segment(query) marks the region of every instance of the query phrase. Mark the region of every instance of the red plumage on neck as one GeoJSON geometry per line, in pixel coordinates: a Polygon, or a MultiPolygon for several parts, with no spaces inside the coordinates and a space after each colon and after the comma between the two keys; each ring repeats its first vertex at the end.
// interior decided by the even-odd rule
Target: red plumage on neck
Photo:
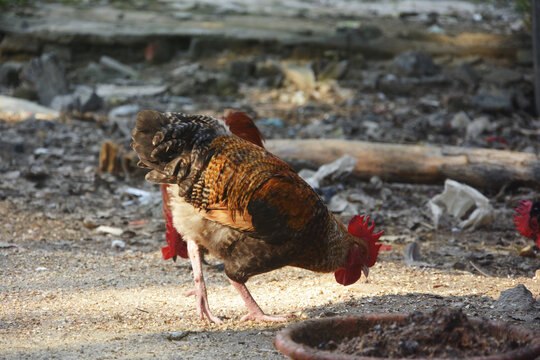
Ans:
{"type": "Polygon", "coordinates": [[[261,147],[263,147],[263,143],[264,137],[254,123],[254,121],[248,116],[246,112],[237,111],[231,110],[227,110],[225,114],[224,121],[229,127],[232,133],[240,137],[241,138],[261,147]]]}

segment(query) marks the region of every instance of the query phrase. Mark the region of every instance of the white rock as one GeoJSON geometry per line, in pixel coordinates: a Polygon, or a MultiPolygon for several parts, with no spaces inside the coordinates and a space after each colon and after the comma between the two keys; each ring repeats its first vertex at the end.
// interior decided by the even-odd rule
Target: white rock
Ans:
{"type": "Polygon", "coordinates": [[[465,112],[461,111],[454,115],[454,116],[450,122],[452,128],[457,129],[465,129],[471,123],[471,119],[470,118],[465,112]]]}
{"type": "Polygon", "coordinates": [[[102,225],[96,228],[97,233],[98,232],[105,233],[117,236],[120,236],[123,232],[124,231],[120,228],[107,226],[102,225]]]}
{"type": "Polygon", "coordinates": [[[0,95],[0,119],[7,121],[22,121],[34,117],[39,120],[51,120],[59,117],[59,112],[51,108],[45,107],[33,102],[17,98],[0,95]]]}
{"type": "Polygon", "coordinates": [[[126,245],[126,243],[124,241],[120,240],[113,240],[111,244],[111,247],[114,249],[125,249],[126,245]]]}
{"type": "Polygon", "coordinates": [[[320,186],[323,181],[335,182],[340,180],[344,178],[352,172],[358,160],[355,158],[347,154],[330,163],[321,166],[313,175],[308,177],[304,177],[304,180],[311,186],[315,188],[320,186]]]}
{"type": "Polygon", "coordinates": [[[486,116],[482,116],[475,119],[467,125],[466,130],[466,138],[469,139],[474,139],[481,135],[489,126],[490,125],[490,121],[488,117],[486,116]]]}
{"type": "Polygon", "coordinates": [[[438,228],[439,221],[441,217],[445,212],[452,216],[460,222],[456,225],[462,229],[473,229],[479,226],[487,225],[491,222],[493,210],[488,199],[477,190],[469,186],[449,179],[445,180],[444,192],[434,197],[427,203],[432,213],[432,217],[435,228],[438,228]],[[461,220],[461,218],[471,211],[469,216],[465,219],[461,220]]]}
{"type": "Polygon", "coordinates": [[[167,85],[161,85],[157,86],[153,85],[140,85],[142,86],[134,85],[132,86],[126,85],[100,84],[96,86],[96,91],[97,95],[104,98],[117,97],[125,97],[129,98],[136,97],[141,97],[159,95],[167,90],[167,85]]]}

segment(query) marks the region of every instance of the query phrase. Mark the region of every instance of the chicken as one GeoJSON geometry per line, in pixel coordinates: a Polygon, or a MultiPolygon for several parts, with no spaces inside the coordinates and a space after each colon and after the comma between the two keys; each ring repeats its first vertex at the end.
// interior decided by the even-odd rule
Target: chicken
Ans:
{"type": "Polygon", "coordinates": [[[319,272],[333,272],[337,282],[346,285],[355,283],[363,272],[368,275],[370,267],[376,262],[380,246],[377,242],[382,233],[374,233],[375,223],[369,224],[369,217],[354,216],[346,227],[331,213],[316,192],[295,173],[289,165],[261,147],[234,135],[224,121],[207,116],[176,113],[163,113],[145,110],[138,114],[135,128],[132,133],[132,147],[139,156],[139,166],[152,170],[145,176],[148,181],[168,185],[167,193],[170,199],[173,226],[187,243],[187,252],[193,267],[197,314],[217,323],[223,322],[210,311],[201,264],[201,251],[207,251],[225,263],[225,273],[244,301],[249,312],[241,320],[274,321],[286,321],[286,316],[265,314],[254,300],[245,284],[250,277],[289,265],[319,272]]]}
{"type": "Polygon", "coordinates": [[[536,240],[536,246],[540,248],[540,199],[534,202],[530,201],[521,201],[520,206],[515,209],[518,214],[514,215],[514,222],[518,231],[524,236],[531,239],[536,240]]]}
{"type": "MultiPolygon", "coordinates": [[[[167,190],[170,185],[162,184],[161,188],[163,200],[163,213],[166,223],[166,241],[168,245],[162,248],[162,253],[164,260],[172,258],[175,262],[178,256],[188,259],[187,248],[187,244],[178,233],[172,222],[172,215],[170,203],[170,197],[167,190]]],[[[263,147],[263,136],[250,117],[245,112],[228,110],[225,114],[224,120],[232,133],[258,146],[263,147]]]]}

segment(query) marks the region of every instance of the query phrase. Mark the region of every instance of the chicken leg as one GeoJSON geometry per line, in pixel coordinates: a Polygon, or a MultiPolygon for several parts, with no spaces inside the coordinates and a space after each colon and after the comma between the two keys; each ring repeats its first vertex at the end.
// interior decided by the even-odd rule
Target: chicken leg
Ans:
{"type": "Polygon", "coordinates": [[[197,313],[202,320],[206,316],[211,321],[219,324],[223,322],[220,318],[212,314],[209,307],[206,288],[202,268],[201,256],[198,245],[192,240],[188,238],[187,242],[188,254],[192,265],[194,280],[194,289],[185,294],[188,295],[194,294],[196,299],[196,307],[197,313]]]}
{"type": "Polygon", "coordinates": [[[229,279],[231,283],[239,293],[248,309],[248,314],[242,317],[241,321],[253,320],[261,322],[265,321],[272,322],[282,322],[286,321],[289,316],[285,315],[269,315],[265,314],[253,298],[245,284],[236,282],[230,279],[229,279]]]}

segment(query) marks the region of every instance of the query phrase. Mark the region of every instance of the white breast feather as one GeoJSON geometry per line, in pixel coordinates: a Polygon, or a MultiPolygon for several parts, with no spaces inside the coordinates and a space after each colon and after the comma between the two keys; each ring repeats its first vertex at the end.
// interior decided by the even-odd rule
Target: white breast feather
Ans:
{"type": "MultiPolygon", "coordinates": [[[[170,197],[170,203],[172,211],[172,215],[173,225],[184,239],[190,239],[194,241],[198,244],[208,248],[210,243],[218,241],[222,239],[229,239],[238,235],[236,231],[230,228],[206,219],[191,205],[178,195],[179,189],[177,185],[169,185],[168,190],[170,197]]],[[[214,253],[213,255],[219,257],[219,255],[214,253]]]]}

